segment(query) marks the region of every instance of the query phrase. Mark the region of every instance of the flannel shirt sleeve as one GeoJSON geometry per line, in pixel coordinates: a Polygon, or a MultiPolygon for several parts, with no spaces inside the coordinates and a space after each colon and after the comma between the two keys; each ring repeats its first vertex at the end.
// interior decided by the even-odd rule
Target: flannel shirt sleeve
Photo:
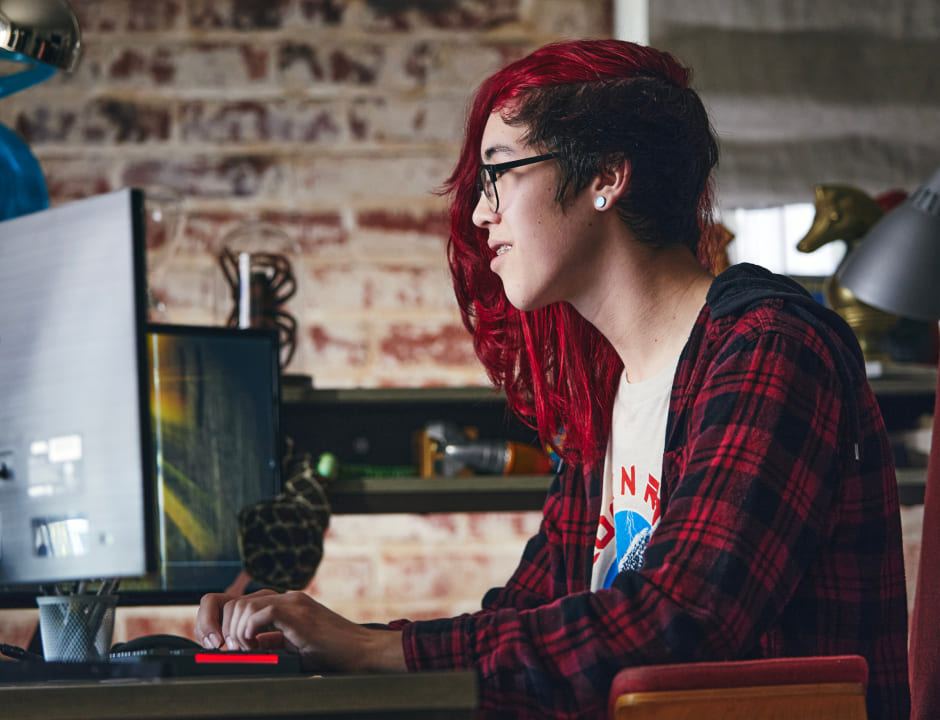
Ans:
{"type": "MultiPolygon", "coordinates": [[[[663,462],[676,472],[660,522],[650,540],[642,570],[621,572],[610,589],[594,593],[582,590],[551,599],[546,588],[555,583],[527,565],[545,559],[554,572],[572,559],[559,561],[548,548],[565,534],[544,528],[528,547],[521,577],[544,602],[512,607],[512,603],[453,619],[412,623],[402,629],[406,661],[411,669],[476,668],[481,679],[481,709],[493,718],[512,707],[507,716],[602,717],[612,676],[623,666],[746,656],[775,621],[814,558],[827,530],[827,519],[839,470],[838,420],[842,411],[842,390],[827,346],[808,325],[766,331],[758,317],[749,328],[740,331],[711,362],[682,423],[687,433],[684,444],[663,462]]],[[[595,525],[598,518],[579,519],[595,525]]]]}

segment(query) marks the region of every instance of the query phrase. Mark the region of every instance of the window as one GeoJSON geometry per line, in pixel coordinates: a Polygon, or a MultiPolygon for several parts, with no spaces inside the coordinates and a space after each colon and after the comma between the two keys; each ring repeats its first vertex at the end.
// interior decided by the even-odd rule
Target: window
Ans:
{"type": "Polygon", "coordinates": [[[811,253],[801,253],[795,246],[811,227],[815,214],[815,206],[809,202],[775,207],[724,211],[722,221],[736,236],[727,249],[731,263],[748,262],[760,265],[772,271],[793,276],[827,277],[832,275],[845,254],[845,245],[841,242],[830,243],[811,253]]]}

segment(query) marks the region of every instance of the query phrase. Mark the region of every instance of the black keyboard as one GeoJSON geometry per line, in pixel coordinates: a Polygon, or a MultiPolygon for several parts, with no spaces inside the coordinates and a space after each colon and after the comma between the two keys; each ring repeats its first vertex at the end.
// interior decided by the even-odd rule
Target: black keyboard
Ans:
{"type": "Polygon", "coordinates": [[[246,651],[180,649],[150,649],[111,653],[107,660],[88,662],[46,662],[30,660],[22,661],[0,662],[0,682],[20,682],[101,679],[146,679],[176,677],[222,676],[297,675],[301,673],[300,660],[296,654],[270,650],[246,651]]]}
{"type": "Polygon", "coordinates": [[[108,660],[112,664],[158,664],[165,672],[164,676],[237,675],[260,675],[297,674],[301,672],[299,655],[284,651],[272,650],[237,651],[231,650],[188,649],[152,649],[110,653],[108,660]]]}

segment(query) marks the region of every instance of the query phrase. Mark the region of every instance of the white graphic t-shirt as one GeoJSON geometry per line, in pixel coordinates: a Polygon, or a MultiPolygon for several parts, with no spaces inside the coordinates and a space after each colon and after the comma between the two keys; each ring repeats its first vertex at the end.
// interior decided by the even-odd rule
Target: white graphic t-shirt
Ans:
{"type": "Polygon", "coordinates": [[[604,469],[604,481],[601,511],[595,547],[591,586],[592,590],[608,588],[617,574],[625,568],[638,569],[642,566],[647,542],[659,519],[660,479],[671,390],[679,358],[654,377],[638,383],[627,383],[625,374],[621,379],[614,404],[611,428],[604,469]]]}

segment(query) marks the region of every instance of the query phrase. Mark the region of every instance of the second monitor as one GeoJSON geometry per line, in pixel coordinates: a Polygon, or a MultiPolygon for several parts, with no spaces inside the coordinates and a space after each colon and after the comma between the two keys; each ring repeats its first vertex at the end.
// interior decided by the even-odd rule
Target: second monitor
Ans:
{"type": "Polygon", "coordinates": [[[152,591],[165,595],[189,595],[225,589],[238,575],[242,565],[238,545],[238,512],[244,507],[277,494],[280,486],[280,407],[277,333],[269,330],[153,325],[149,329],[150,390],[156,482],[156,541],[159,571],[141,582],[123,582],[121,595],[131,601],[129,590],[152,591]]]}

